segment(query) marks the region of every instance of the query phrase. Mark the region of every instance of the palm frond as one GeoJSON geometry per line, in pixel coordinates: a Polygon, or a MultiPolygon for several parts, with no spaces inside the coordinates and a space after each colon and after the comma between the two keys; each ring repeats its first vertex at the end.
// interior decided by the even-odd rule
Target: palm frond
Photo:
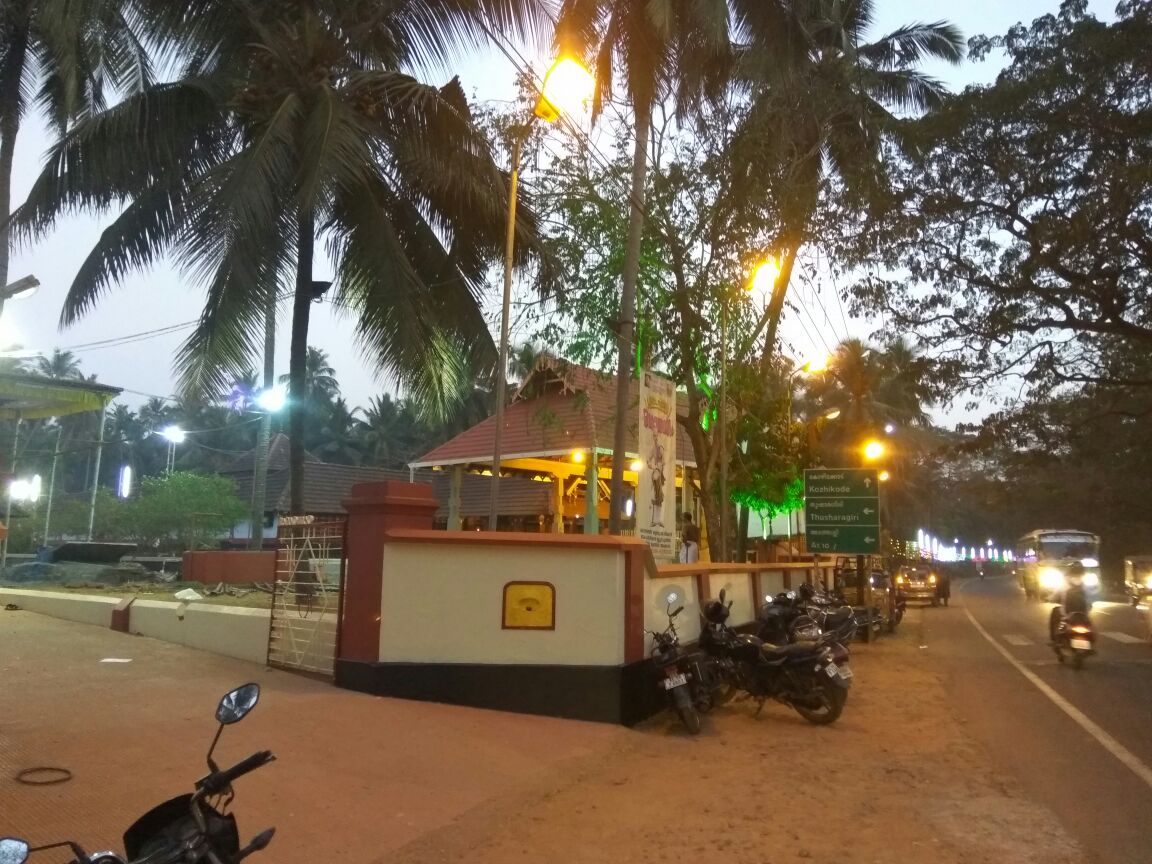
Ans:
{"type": "Polygon", "coordinates": [[[906,25],[873,42],[859,47],[858,52],[861,59],[875,68],[886,70],[907,69],[931,58],[959,65],[964,56],[965,43],[958,28],[944,20],[927,24],[917,23],[906,25]]]}

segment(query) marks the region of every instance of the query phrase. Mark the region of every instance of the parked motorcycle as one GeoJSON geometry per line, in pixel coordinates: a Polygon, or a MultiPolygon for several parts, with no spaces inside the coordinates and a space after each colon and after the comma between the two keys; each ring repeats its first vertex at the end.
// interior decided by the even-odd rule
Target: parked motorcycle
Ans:
{"type": "Polygon", "coordinates": [[[1080,669],[1086,657],[1095,654],[1096,634],[1088,615],[1082,612],[1075,612],[1062,618],[1057,626],[1053,647],[1059,662],[1065,662],[1065,652],[1069,653],[1074,668],[1080,669]]]}
{"type": "Polygon", "coordinates": [[[663,632],[647,631],[653,638],[651,657],[657,673],[658,686],[667,696],[671,709],[678,715],[686,730],[694,735],[701,731],[700,714],[709,712],[717,701],[716,692],[719,682],[712,670],[713,664],[710,658],[699,653],[686,653],[682,651],[674,620],[683,610],[683,605],[673,610],[669,604],[667,612],[669,623],[663,632]]]}
{"type": "Polygon", "coordinates": [[[809,722],[822,725],[834,722],[842,713],[850,686],[851,672],[846,676],[836,662],[832,649],[823,644],[802,642],[777,646],[767,644],[759,637],[735,632],[727,623],[732,601],[725,602],[725,593],[722,589],[718,600],[709,601],[704,607],[702,631],[699,642],[701,649],[716,660],[716,669],[725,683],[757,700],[759,713],[767,699],[774,699],[792,707],[809,722]]]}
{"type": "MultiPolygon", "coordinates": [[[[194,792],[178,796],[154,808],[135,822],[124,835],[125,857],[136,864],[235,864],[268,846],[275,832],[273,827],[262,832],[241,849],[236,819],[228,810],[234,795],[231,784],[244,775],[274,760],[271,751],[260,751],[225,770],[219,769],[212,756],[224,727],[242,720],[258,702],[259,684],[250,683],[231,691],[222,698],[215,715],[220,724],[206,758],[210,773],[196,782],[194,792]]],[[[30,854],[52,849],[67,848],[74,857],[71,864],[126,864],[126,860],[110,850],[89,854],[72,840],[35,847],[18,838],[0,838],[0,864],[24,864],[30,854]]]]}

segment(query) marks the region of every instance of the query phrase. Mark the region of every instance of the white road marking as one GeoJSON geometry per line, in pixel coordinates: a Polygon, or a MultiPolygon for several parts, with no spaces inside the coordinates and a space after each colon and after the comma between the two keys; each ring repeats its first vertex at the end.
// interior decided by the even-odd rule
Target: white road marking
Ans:
{"type": "Polygon", "coordinates": [[[1013,634],[1008,634],[1003,636],[1004,641],[1015,646],[1030,646],[1034,644],[1032,640],[1025,636],[1013,634]]]}
{"type": "Polygon", "coordinates": [[[1044,695],[1090,735],[1105,749],[1130,770],[1148,786],[1152,789],[1152,769],[1107,732],[1048,685],[1038,676],[1017,660],[984,629],[968,609],[964,609],[968,618],[979,633],[1018,671],[1044,695]]]}
{"type": "Polygon", "coordinates": [[[1121,643],[1134,644],[1142,643],[1144,640],[1126,633],[1118,631],[1102,631],[1100,635],[1121,643]]]}

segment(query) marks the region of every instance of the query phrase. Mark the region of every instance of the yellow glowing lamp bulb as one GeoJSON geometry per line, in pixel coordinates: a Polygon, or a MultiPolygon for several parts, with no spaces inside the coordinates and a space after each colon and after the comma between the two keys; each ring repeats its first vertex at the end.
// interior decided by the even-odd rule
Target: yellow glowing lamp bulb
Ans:
{"type": "Polygon", "coordinates": [[[773,291],[780,272],[779,266],[775,258],[769,257],[757,266],[748,287],[753,290],[769,293],[773,291]]]}
{"type": "Polygon", "coordinates": [[[535,112],[538,117],[549,123],[555,122],[563,114],[571,115],[580,113],[585,105],[592,97],[595,87],[595,81],[591,73],[573,58],[562,58],[555,62],[545,75],[541,88],[541,94],[536,106],[535,112]]]}

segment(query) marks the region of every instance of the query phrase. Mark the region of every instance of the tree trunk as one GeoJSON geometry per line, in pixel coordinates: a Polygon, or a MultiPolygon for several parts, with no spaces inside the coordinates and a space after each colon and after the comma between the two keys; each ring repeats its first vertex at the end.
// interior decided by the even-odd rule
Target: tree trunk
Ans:
{"type": "Polygon", "coordinates": [[[636,293],[645,217],[644,198],[647,169],[647,149],[651,118],[651,104],[643,102],[635,106],[634,151],[630,203],[631,207],[628,239],[625,256],[619,317],[617,325],[618,369],[612,467],[609,529],[611,534],[618,535],[621,529],[624,489],[623,473],[627,462],[627,432],[631,415],[631,370],[633,361],[632,352],[634,341],[636,293]]]}
{"type": "Polygon", "coordinates": [[[774,286],[771,300],[765,312],[764,321],[767,327],[761,361],[761,371],[767,375],[774,350],[776,337],[792,273],[801,243],[797,241],[789,244],[778,277],[774,286]]]}
{"type": "MultiPolygon", "coordinates": [[[[16,140],[20,124],[20,85],[26,60],[27,48],[27,22],[20,22],[9,34],[11,40],[9,45],[7,63],[9,74],[7,79],[8,87],[0,95],[0,290],[8,284],[10,252],[10,232],[6,224],[11,211],[11,186],[16,140]]],[[[0,296],[0,310],[5,302],[0,296]]]]}
{"type": "Polygon", "coordinates": [[[298,215],[297,268],[293,309],[290,351],[289,390],[290,478],[290,508],[293,515],[304,515],[304,472],[305,452],[304,440],[305,430],[308,331],[312,296],[312,276],[315,236],[315,215],[313,211],[302,209],[298,215]]]}
{"type": "MultiPolygon", "coordinates": [[[[266,487],[272,416],[271,412],[265,410],[261,418],[254,458],[253,495],[251,504],[249,550],[260,550],[263,545],[263,523],[266,506],[266,487]]],[[[275,386],[276,285],[273,281],[269,286],[269,296],[266,302],[265,315],[263,389],[267,391],[275,386]]]]}

